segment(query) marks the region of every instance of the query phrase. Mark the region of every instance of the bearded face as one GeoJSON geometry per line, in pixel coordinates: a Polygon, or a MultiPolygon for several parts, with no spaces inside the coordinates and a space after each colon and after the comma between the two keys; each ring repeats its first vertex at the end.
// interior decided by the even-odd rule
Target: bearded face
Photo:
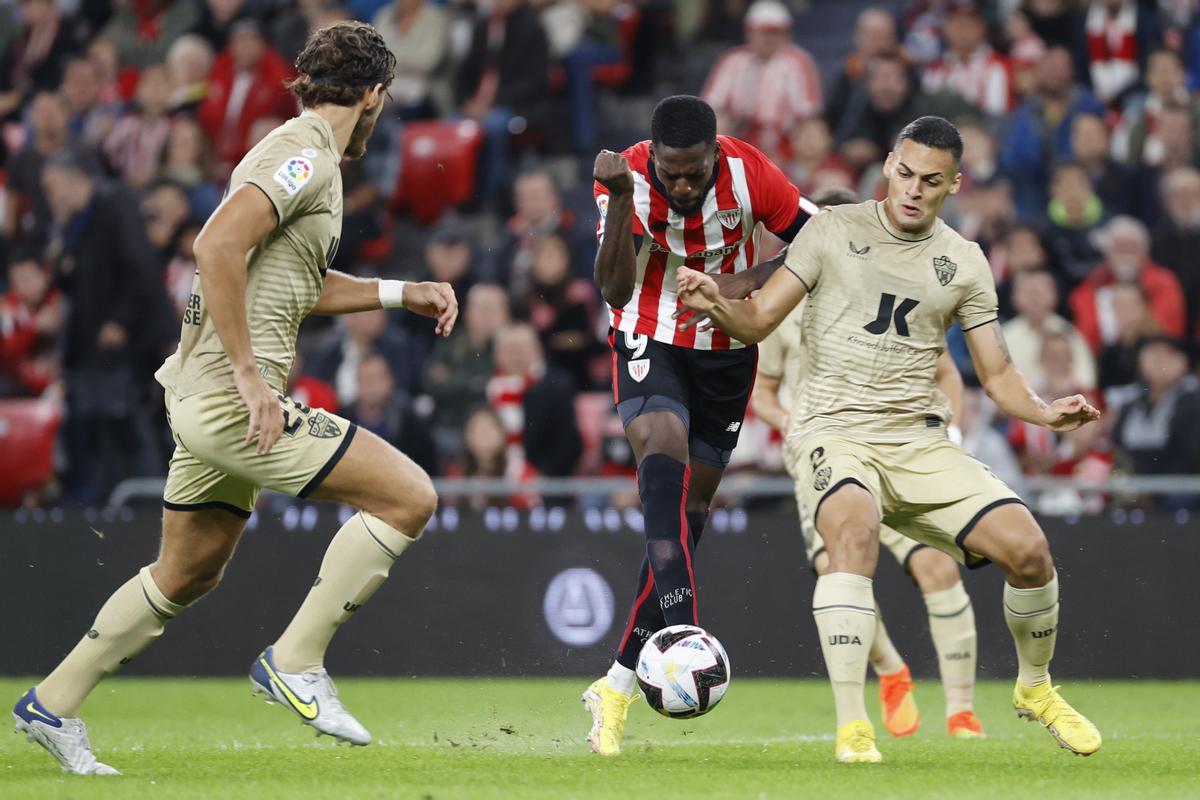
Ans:
{"type": "Polygon", "coordinates": [[[382,98],[380,98],[372,108],[364,110],[360,116],[352,132],[344,154],[348,159],[356,160],[362,158],[366,151],[368,142],[383,108],[382,98]]]}

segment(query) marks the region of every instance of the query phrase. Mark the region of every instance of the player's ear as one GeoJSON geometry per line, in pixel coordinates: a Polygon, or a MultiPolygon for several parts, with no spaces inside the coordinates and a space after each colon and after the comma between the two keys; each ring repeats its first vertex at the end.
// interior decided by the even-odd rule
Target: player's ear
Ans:
{"type": "Polygon", "coordinates": [[[950,185],[948,195],[957,195],[961,189],[962,183],[962,174],[960,171],[956,171],[955,175],[950,185]]]}
{"type": "Polygon", "coordinates": [[[378,105],[382,103],[385,87],[382,83],[378,83],[372,88],[368,94],[368,101],[366,106],[366,110],[372,110],[378,105]]]}
{"type": "Polygon", "coordinates": [[[886,179],[891,180],[893,171],[893,152],[889,151],[885,159],[882,172],[886,179]]]}

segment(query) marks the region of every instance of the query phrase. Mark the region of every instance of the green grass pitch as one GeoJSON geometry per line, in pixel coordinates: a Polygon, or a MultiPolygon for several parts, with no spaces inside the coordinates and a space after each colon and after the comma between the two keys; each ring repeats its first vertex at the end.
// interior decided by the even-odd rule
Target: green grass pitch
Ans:
{"type": "MultiPolygon", "coordinates": [[[[326,736],[319,740],[290,713],[251,698],[246,680],[115,679],[103,684],[84,709],[96,753],[125,773],[120,779],[63,776],[49,755],[15,735],[0,737],[0,798],[72,799],[275,798],[637,798],[957,798],[1200,798],[1200,683],[1141,682],[1067,683],[1063,693],[1100,726],[1106,740],[1100,753],[1086,760],[1061,750],[1041,728],[1016,720],[1008,704],[1009,684],[990,682],[979,686],[977,707],[991,738],[985,741],[951,741],[944,733],[940,687],[933,680],[917,684],[924,725],[916,735],[903,740],[881,739],[883,765],[839,765],[832,762],[832,703],[824,681],[737,680],[721,706],[705,718],[687,721],[662,719],[639,702],[631,712],[624,755],[613,760],[592,756],[583,740],[589,722],[578,699],[588,680],[346,679],[338,682],[343,700],[372,731],[377,741],[368,748],[337,747],[326,736]]],[[[1,679],[0,697],[16,699],[30,681],[1,679]]]]}

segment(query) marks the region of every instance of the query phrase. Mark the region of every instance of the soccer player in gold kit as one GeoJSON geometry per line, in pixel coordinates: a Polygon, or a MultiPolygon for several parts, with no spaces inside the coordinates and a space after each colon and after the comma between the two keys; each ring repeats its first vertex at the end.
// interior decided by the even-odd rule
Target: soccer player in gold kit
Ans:
{"type": "Polygon", "coordinates": [[[960,189],[962,140],[955,126],[940,117],[920,117],[903,129],[885,163],[887,199],[825,209],[804,226],[789,249],[784,265],[751,300],[725,300],[713,278],[695,270],[680,270],[676,280],[683,305],[708,316],[729,335],[747,343],[761,341],[808,295],[802,330],[810,365],[796,401],[791,446],[805,499],[830,556],[830,571],[818,579],[812,604],[837,710],[836,759],[843,762],[881,762],[864,703],[865,672],[876,625],[872,580],[878,557],[880,523],[958,558],[969,567],[995,562],[1005,574],[1004,613],[1017,650],[1019,672],[1012,699],[1018,715],[1040,722],[1066,750],[1085,756],[1098,751],[1102,740],[1096,727],[1067,703],[1051,683],[1048,669],[1058,633],[1059,586],[1046,536],[1022,501],[984,466],[948,439],[946,400],[935,389],[934,371],[952,321],[960,322],[984,391],[1010,416],[1057,431],[1072,430],[1100,416],[1081,394],[1044,402],[1012,363],[1000,328],[994,279],[981,249],[952,230],[937,216],[946,199],[960,189]]]}
{"type": "Polygon", "coordinates": [[[166,391],[166,407],[176,446],[165,489],[162,545],[158,558],[119,588],[102,607],[90,631],[54,670],[19,700],[12,711],[17,728],[56,757],[66,771],[81,774],[118,774],[93,756],[79,708],[100,680],[137,655],[164,631],[164,624],[217,585],[263,487],[296,496],[340,502],[361,509],[334,535],[308,596],[283,634],[254,660],[250,675],[253,691],[288,708],[317,731],[357,745],[368,745],[372,736],[343,706],[322,662],[333,633],[380,587],[397,557],[421,534],[438,501],[430,479],[415,463],[381,439],[330,412],[310,408],[284,396],[300,323],[309,314],[341,314],[399,306],[438,320],[438,332],[448,336],[457,318],[457,303],[448,284],[366,280],[329,270],[341,234],[343,199],[339,162],[363,156],[397,63],[376,29],[358,22],[342,22],[313,32],[295,63],[301,76],[289,85],[305,110],[267,135],[234,169],[226,197],[195,240],[197,275],[182,326],[180,347],[155,375],[166,391]]]}

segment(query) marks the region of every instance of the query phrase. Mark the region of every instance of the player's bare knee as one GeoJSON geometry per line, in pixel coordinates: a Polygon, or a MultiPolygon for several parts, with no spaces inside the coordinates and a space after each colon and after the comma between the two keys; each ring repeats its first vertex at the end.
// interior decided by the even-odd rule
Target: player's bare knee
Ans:
{"type": "Polygon", "coordinates": [[[927,594],[946,590],[951,588],[961,580],[957,564],[939,551],[923,548],[913,553],[909,560],[909,571],[922,593],[927,594]]]}
{"type": "Polygon", "coordinates": [[[159,561],[151,565],[151,574],[157,587],[169,601],[183,605],[189,605],[215,588],[223,578],[225,564],[208,564],[198,563],[179,565],[169,565],[159,561]]]}
{"type": "Polygon", "coordinates": [[[420,538],[427,524],[437,509],[438,499],[432,480],[422,471],[417,478],[405,481],[401,489],[396,492],[394,498],[385,509],[365,509],[408,537],[415,539],[420,538]]]}
{"type": "Polygon", "coordinates": [[[872,573],[878,550],[878,531],[876,527],[865,523],[849,521],[839,525],[835,535],[827,540],[827,551],[830,557],[830,572],[853,572],[859,574],[872,573]]]}
{"type": "Polygon", "coordinates": [[[1040,531],[1035,534],[1023,537],[1011,546],[1007,555],[1005,567],[1011,583],[1019,588],[1031,588],[1045,585],[1053,578],[1054,572],[1053,562],[1048,542],[1040,531]]]}

